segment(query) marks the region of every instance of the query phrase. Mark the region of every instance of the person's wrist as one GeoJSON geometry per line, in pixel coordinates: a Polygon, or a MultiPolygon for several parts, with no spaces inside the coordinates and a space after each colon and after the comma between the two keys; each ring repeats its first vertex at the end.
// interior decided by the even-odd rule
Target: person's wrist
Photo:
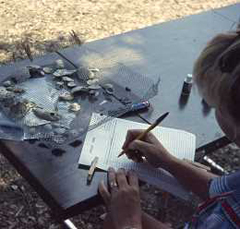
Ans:
{"type": "Polygon", "coordinates": [[[164,157],[162,157],[162,163],[161,168],[162,168],[170,172],[172,167],[176,164],[174,163],[177,163],[179,159],[172,155],[168,153],[169,154],[164,157]]]}

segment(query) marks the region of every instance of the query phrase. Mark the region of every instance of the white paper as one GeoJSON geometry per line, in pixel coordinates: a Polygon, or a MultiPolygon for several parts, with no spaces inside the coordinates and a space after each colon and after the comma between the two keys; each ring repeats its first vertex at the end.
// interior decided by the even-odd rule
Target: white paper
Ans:
{"type": "MultiPolygon", "coordinates": [[[[175,178],[171,174],[164,170],[151,167],[148,163],[136,163],[130,160],[124,155],[119,158],[117,157],[121,151],[128,129],[146,129],[149,125],[116,118],[113,119],[92,130],[89,131],[86,136],[79,160],[79,164],[86,165],[90,165],[95,156],[99,156],[99,159],[97,167],[106,171],[110,166],[116,169],[121,168],[125,168],[127,171],[131,169],[136,171],[141,179],[151,184],[159,186],[160,188],[184,199],[189,198],[189,193],[185,191],[175,178]]],[[[196,144],[196,136],[185,131],[170,128],[156,127],[152,132],[161,142],[166,149],[179,159],[185,158],[190,160],[194,160],[196,144]]],[[[91,124],[97,122],[104,117],[94,113],[91,119],[91,124]]]]}

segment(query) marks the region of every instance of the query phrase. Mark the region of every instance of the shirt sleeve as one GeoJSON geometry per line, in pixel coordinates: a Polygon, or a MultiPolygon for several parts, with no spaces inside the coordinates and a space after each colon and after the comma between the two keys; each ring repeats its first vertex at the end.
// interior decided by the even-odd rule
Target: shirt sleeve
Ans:
{"type": "Polygon", "coordinates": [[[232,174],[214,178],[210,181],[209,196],[212,197],[224,193],[224,192],[235,191],[240,188],[240,171],[239,171],[232,174]]]}

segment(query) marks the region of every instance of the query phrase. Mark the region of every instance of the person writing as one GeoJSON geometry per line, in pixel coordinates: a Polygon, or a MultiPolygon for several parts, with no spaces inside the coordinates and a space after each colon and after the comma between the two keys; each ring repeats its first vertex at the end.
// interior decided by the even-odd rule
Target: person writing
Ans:
{"type": "MultiPolygon", "coordinates": [[[[185,188],[194,193],[202,199],[203,203],[196,211],[191,221],[185,227],[185,229],[190,228],[204,229],[227,228],[240,228],[240,171],[234,173],[229,175],[219,176],[209,173],[171,155],[152,133],[148,133],[142,140],[135,140],[144,130],[129,130],[127,134],[123,148],[129,159],[136,160],[139,153],[145,157],[149,164],[157,168],[162,168],[170,172],[185,188]]],[[[195,64],[193,74],[194,80],[199,92],[208,105],[214,108],[217,122],[228,138],[240,146],[240,110],[239,106],[240,102],[240,31],[238,30],[223,34],[219,34],[210,41],[200,55],[195,64]]],[[[154,229],[161,228],[166,229],[171,227],[163,223],[156,220],[141,210],[138,179],[133,170],[126,173],[125,169],[120,169],[116,172],[112,167],[108,170],[109,189],[102,181],[99,185],[99,191],[108,209],[108,213],[104,223],[104,229],[154,229]]]]}

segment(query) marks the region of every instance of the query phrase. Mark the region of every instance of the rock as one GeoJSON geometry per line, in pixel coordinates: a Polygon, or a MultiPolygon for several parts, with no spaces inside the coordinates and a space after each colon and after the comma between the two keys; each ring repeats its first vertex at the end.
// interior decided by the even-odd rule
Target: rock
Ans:
{"type": "Polygon", "coordinates": [[[12,82],[9,80],[5,81],[4,80],[3,85],[4,87],[8,87],[12,86],[12,82]]]}
{"type": "Polygon", "coordinates": [[[67,86],[70,88],[73,88],[77,86],[75,82],[70,82],[68,84],[67,82],[67,86]]]}
{"type": "Polygon", "coordinates": [[[52,129],[52,125],[51,124],[47,124],[43,126],[44,129],[48,131],[51,131],[52,129]]]}
{"type": "Polygon", "coordinates": [[[69,105],[69,110],[74,112],[78,112],[81,108],[81,105],[77,103],[73,103],[69,105]]]}
{"type": "Polygon", "coordinates": [[[13,88],[12,92],[13,91],[15,93],[24,93],[26,91],[22,88],[17,87],[13,88]]]}
{"type": "Polygon", "coordinates": [[[101,71],[97,68],[89,68],[90,71],[94,73],[101,71]]]}
{"type": "Polygon", "coordinates": [[[66,131],[66,129],[64,128],[59,127],[59,128],[54,129],[54,132],[59,135],[61,135],[65,133],[66,131]]]}
{"type": "Polygon", "coordinates": [[[61,82],[56,82],[57,89],[62,89],[64,86],[64,82],[59,81],[61,82]]]}
{"type": "Polygon", "coordinates": [[[18,188],[18,186],[16,185],[11,185],[12,190],[16,191],[18,188]]]}
{"type": "Polygon", "coordinates": [[[77,147],[81,145],[82,143],[82,141],[80,140],[76,140],[70,143],[68,144],[73,147],[77,147]]]}
{"type": "Polygon", "coordinates": [[[63,69],[65,66],[64,61],[62,59],[58,59],[55,61],[55,65],[57,69],[63,69]]]}
{"type": "Polygon", "coordinates": [[[52,154],[56,156],[62,156],[65,152],[66,154],[66,151],[62,149],[57,148],[52,150],[52,154]]]}
{"type": "Polygon", "coordinates": [[[43,148],[49,149],[49,148],[46,144],[42,143],[40,143],[39,142],[38,147],[43,148]]]}
{"type": "Polygon", "coordinates": [[[74,97],[71,93],[67,92],[65,92],[59,95],[59,99],[65,101],[71,101],[75,98],[74,97]]]}
{"type": "Polygon", "coordinates": [[[98,85],[90,85],[89,87],[88,85],[88,89],[93,90],[97,90],[102,88],[98,85]]]}
{"type": "Polygon", "coordinates": [[[87,68],[83,67],[79,67],[81,68],[78,68],[77,73],[78,78],[81,80],[86,80],[94,78],[94,73],[87,68]]]}
{"type": "Polygon", "coordinates": [[[61,79],[65,82],[73,82],[75,81],[71,78],[66,76],[61,79]]]}
{"type": "Polygon", "coordinates": [[[99,83],[99,80],[97,79],[89,79],[88,81],[87,79],[87,84],[90,85],[94,85],[99,83]]]}
{"type": "Polygon", "coordinates": [[[103,87],[105,90],[107,94],[112,95],[114,92],[114,88],[112,84],[106,84],[104,85],[103,86],[103,87]]]}
{"type": "Polygon", "coordinates": [[[85,93],[89,91],[89,89],[85,87],[81,86],[76,86],[78,87],[74,87],[71,91],[71,95],[72,93],[73,95],[76,94],[85,93]]]}
{"type": "Polygon", "coordinates": [[[54,76],[58,78],[65,76],[69,76],[73,75],[76,71],[77,70],[72,70],[62,69],[58,69],[53,73],[53,77],[54,76]]]}
{"type": "Polygon", "coordinates": [[[51,74],[56,70],[54,68],[48,67],[43,67],[43,72],[47,74],[51,74]]]}

